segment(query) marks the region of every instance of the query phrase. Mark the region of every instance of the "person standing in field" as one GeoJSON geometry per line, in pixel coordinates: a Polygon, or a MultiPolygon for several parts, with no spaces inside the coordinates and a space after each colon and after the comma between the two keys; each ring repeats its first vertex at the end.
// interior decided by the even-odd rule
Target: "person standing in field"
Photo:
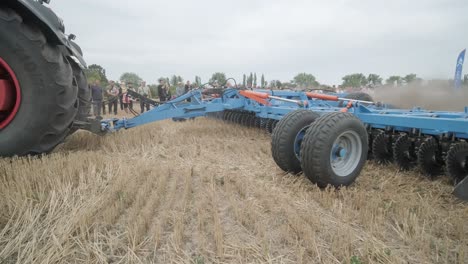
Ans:
{"type": "Polygon", "coordinates": [[[113,109],[114,116],[115,115],[117,115],[117,111],[119,95],[119,90],[117,86],[114,81],[110,81],[110,84],[107,90],[108,98],[109,114],[111,114],[113,109]]]}
{"type": "Polygon", "coordinates": [[[159,81],[159,85],[157,86],[158,94],[160,101],[161,102],[165,102],[167,99],[167,88],[165,82],[165,80],[161,78],[159,81]]]}
{"type": "Polygon", "coordinates": [[[123,101],[123,88],[125,85],[124,81],[123,83],[122,81],[119,87],[119,97],[120,109],[123,110],[124,110],[123,101]]]}
{"type": "MultiPolygon", "coordinates": [[[[132,110],[133,110],[133,100],[128,94],[127,92],[127,98],[128,108],[132,110]]],[[[135,91],[135,89],[134,89],[132,84],[130,83],[128,83],[127,88],[127,90],[135,91]]]]}
{"type": "Polygon", "coordinates": [[[102,119],[101,115],[101,111],[103,103],[102,104],[103,98],[103,89],[101,88],[98,80],[96,80],[93,85],[91,85],[92,98],[93,108],[93,112],[95,117],[99,119],[102,119]]]}
{"type": "Polygon", "coordinates": [[[190,81],[187,81],[184,87],[184,92],[185,94],[189,92],[191,89],[191,85],[190,81]]]}
{"type": "Polygon", "coordinates": [[[145,81],[142,81],[140,86],[139,89],[139,93],[144,97],[140,99],[140,103],[141,113],[144,113],[146,107],[146,111],[150,111],[150,106],[148,102],[144,99],[151,98],[151,92],[145,81]]]}
{"type": "Polygon", "coordinates": [[[127,92],[127,87],[129,86],[123,86],[123,85],[121,86],[122,92],[122,103],[123,111],[127,114],[129,113],[128,109],[130,105],[131,99],[127,92]]]}

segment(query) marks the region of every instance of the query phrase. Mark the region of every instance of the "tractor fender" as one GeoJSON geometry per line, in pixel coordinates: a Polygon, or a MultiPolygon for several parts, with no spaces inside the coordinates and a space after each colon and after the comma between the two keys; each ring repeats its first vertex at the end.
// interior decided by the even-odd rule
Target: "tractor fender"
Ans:
{"type": "Polygon", "coordinates": [[[62,19],[56,15],[53,10],[41,3],[43,1],[27,0],[6,0],[6,6],[14,10],[23,17],[23,19],[31,21],[41,29],[49,42],[57,45],[61,45],[64,47],[63,51],[65,55],[71,59],[84,70],[87,66],[83,56],[81,50],[78,45],[68,38],[68,35],[65,34],[65,27],[62,19]]]}

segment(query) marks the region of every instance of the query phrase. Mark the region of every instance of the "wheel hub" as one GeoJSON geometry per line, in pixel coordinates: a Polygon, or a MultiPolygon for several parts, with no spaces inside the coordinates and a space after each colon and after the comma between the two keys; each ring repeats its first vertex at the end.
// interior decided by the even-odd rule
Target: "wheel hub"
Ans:
{"type": "Polygon", "coordinates": [[[353,172],[358,165],[362,152],[362,143],[360,138],[358,134],[353,131],[347,131],[338,136],[333,145],[330,155],[331,167],[335,174],[339,176],[344,177],[348,175],[353,172]]]}
{"type": "Polygon", "coordinates": [[[343,158],[346,156],[347,152],[348,151],[344,148],[340,147],[338,147],[337,154],[338,157],[343,158]]]}
{"type": "Polygon", "coordinates": [[[21,92],[19,84],[15,74],[9,65],[0,57],[0,130],[6,127],[14,118],[18,112],[21,100],[21,92]]]}

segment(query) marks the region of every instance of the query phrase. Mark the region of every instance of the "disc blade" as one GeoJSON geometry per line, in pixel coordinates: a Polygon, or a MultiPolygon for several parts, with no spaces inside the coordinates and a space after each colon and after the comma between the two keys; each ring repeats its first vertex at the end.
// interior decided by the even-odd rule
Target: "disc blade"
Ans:
{"type": "Polygon", "coordinates": [[[468,201],[468,177],[465,177],[462,181],[457,184],[453,192],[454,195],[458,198],[464,201],[468,201]]]}

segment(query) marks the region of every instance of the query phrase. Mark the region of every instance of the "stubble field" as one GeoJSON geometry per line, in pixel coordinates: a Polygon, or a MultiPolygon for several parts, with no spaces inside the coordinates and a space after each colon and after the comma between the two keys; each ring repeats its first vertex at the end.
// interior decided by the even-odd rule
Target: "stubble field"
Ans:
{"type": "Polygon", "coordinates": [[[269,135],[258,130],[201,118],[194,121],[179,123],[164,121],[102,137],[83,132],[76,133],[50,155],[40,158],[0,159],[0,263],[301,263],[468,263],[468,206],[451,197],[451,187],[445,177],[431,182],[415,172],[400,173],[394,166],[382,167],[369,161],[355,185],[346,189],[321,191],[301,175],[297,176],[284,173],[275,165],[271,156],[269,135]]]}

